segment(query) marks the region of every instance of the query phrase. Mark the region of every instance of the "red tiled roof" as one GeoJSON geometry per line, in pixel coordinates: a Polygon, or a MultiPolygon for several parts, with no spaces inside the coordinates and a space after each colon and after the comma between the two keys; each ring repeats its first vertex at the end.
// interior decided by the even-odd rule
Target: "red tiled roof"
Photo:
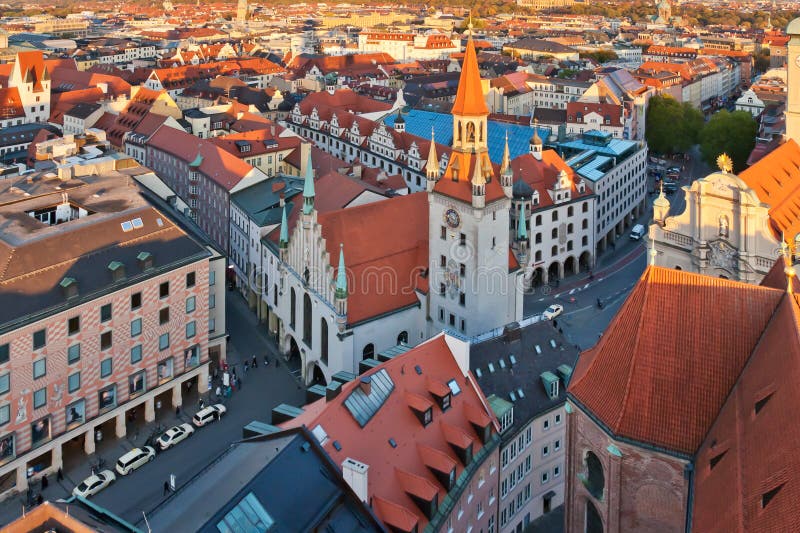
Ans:
{"type": "Polygon", "coordinates": [[[149,146],[168,153],[187,163],[194,162],[199,155],[202,159],[197,170],[230,192],[243,178],[253,170],[252,166],[205,139],[200,139],[190,134],[171,128],[161,128],[146,142],[149,146]]]}
{"type": "Polygon", "coordinates": [[[543,150],[541,160],[537,160],[532,154],[528,153],[519,156],[511,161],[511,166],[515,180],[520,179],[526,182],[533,189],[539,192],[539,206],[546,207],[554,204],[548,191],[552,190],[562,170],[566,172],[570,179],[571,185],[571,195],[573,199],[591,195],[592,191],[585,182],[585,190],[583,194],[579,193],[575,184],[578,178],[574,172],[554,150],[543,150]]]}
{"type": "MultiPolygon", "coordinates": [[[[339,245],[343,243],[348,273],[348,323],[353,324],[419,303],[419,297],[416,292],[417,282],[426,268],[428,259],[428,206],[426,193],[415,193],[368,204],[320,214],[319,219],[330,257],[338,257],[339,245]],[[380,276],[369,275],[371,271],[390,273],[391,286],[386,286],[387,280],[380,276]],[[397,220],[403,220],[404,224],[398,224],[397,220]]],[[[323,198],[318,192],[317,199],[323,198]]]]}
{"type": "Polygon", "coordinates": [[[43,51],[29,51],[27,52],[18,52],[16,59],[23,81],[29,79],[33,79],[33,89],[35,93],[43,90],[41,83],[43,79],[49,74],[43,58],[43,51]]]}
{"type": "Polygon", "coordinates": [[[739,174],[740,178],[757,194],[760,200],[770,206],[769,215],[778,235],[782,234],[786,236],[787,244],[794,248],[795,241],[794,237],[800,233],[800,146],[793,139],[789,140],[765,156],[753,165],[739,174]]]}
{"type": "Polygon", "coordinates": [[[708,276],[650,266],[645,272],[596,346],[581,355],[569,386],[570,393],[584,408],[589,410],[615,435],[691,456],[697,451],[756,345],[784,292],[708,276]]]}
{"type": "Polygon", "coordinates": [[[602,117],[606,117],[610,119],[610,123],[608,125],[617,127],[622,126],[622,111],[623,107],[620,105],[608,103],[574,102],[569,102],[567,105],[568,122],[577,122],[577,118],[579,113],[584,117],[588,114],[594,112],[602,117]]]}
{"type": "Polygon", "coordinates": [[[296,148],[301,145],[301,139],[295,136],[283,137],[279,137],[277,129],[274,135],[270,129],[260,129],[231,134],[210,139],[213,143],[234,155],[241,158],[296,148]],[[250,151],[241,153],[236,143],[244,141],[250,143],[250,151]],[[274,143],[265,144],[265,141],[274,141],[274,143]]]}
{"type": "Polygon", "coordinates": [[[471,422],[477,418],[483,427],[490,424],[497,429],[496,421],[487,407],[482,393],[460,369],[444,337],[440,335],[381,365],[365,375],[385,371],[394,383],[394,390],[362,429],[344,403],[358,385],[357,381],[344,384],[339,395],[328,401],[322,399],[304,408],[304,414],[282,425],[289,428],[304,425],[311,429],[320,423],[330,438],[322,445],[335,463],[340,464],[348,457],[368,465],[368,497],[378,517],[388,525],[409,531],[416,525],[422,532],[429,521],[408,493],[432,494],[431,487],[435,488],[440,505],[448,493],[430,467],[448,472],[454,467],[456,479],[463,473],[465,467],[452,453],[441,423],[454,428],[474,440],[474,454],[478,453],[483,445],[471,422]],[[425,427],[407,405],[406,392],[425,397],[429,395],[427,382],[429,378],[444,382],[455,379],[461,387],[461,393],[451,398],[451,407],[443,412],[434,404],[431,423],[425,427]],[[422,369],[421,375],[412,370],[418,365],[422,369]],[[396,446],[389,443],[390,437],[396,446]]]}
{"type": "Polygon", "coordinates": [[[0,88],[0,120],[5,120],[13,118],[21,118],[25,117],[25,112],[21,102],[21,98],[17,87],[9,87],[7,88],[0,88]]]}

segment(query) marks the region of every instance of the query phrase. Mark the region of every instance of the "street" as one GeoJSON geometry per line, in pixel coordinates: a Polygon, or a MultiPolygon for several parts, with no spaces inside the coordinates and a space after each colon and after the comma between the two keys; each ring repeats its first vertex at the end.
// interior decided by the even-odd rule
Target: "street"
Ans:
{"type": "MultiPolygon", "coordinates": [[[[228,412],[221,420],[196,429],[195,434],[167,451],[156,454],[156,459],[125,477],[117,474],[117,481],[95,496],[91,500],[131,523],[144,526],[143,512],[148,512],[162,501],[164,483],[174,473],[177,487],[182,485],[222,452],[233,442],[242,439],[242,427],[254,420],[270,423],[272,408],[282,402],[301,407],[305,402],[305,392],[282,361],[279,367],[275,363],[277,352],[265,333],[263,325],[258,326],[255,315],[249,311],[241,295],[228,291],[226,301],[228,331],[231,336],[228,347],[228,362],[237,365],[237,373],[242,379],[242,388],[224,401],[228,412]],[[255,354],[258,358],[259,367],[243,373],[243,362],[255,354]],[[268,367],[263,366],[264,353],[269,353],[272,361],[268,367]]],[[[49,486],[43,493],[44,499],[52,501],[69,496],[73,488],[91,473],[88,459],[73,468],[64,470],[65,479],[59,482],[51,475],[49,486]]],[[[101,455],[107,464],[103,468],[113,469],[115,461],[127,451],[143,444],[152,429],[150,424],[106,446],[101,455]]],[[[6,524],[20,516],[25,495],[20,495],[0,503],[0,524],[6,524]]],[[[191,422],[191,418],[198,409],[198,404],[186,404],[177,419],[174,412],[159,421],[167,428],[178,423],[191,422]]]]}

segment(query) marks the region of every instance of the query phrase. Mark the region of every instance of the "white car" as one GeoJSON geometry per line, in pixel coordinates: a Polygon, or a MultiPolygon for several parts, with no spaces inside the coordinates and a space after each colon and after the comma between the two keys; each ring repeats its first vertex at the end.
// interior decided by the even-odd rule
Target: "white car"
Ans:
{"type": "Polygon", "coordinates": [[[96,474],[89,476],[73,489],[72,494],[76,496],[87,498],[96,494],[108,486],[116,480],[116,477],[111,470],[104,470],[96,474]]]}
{"type": "Polygon", "coordinates": [[[213,404],[199,411],[194,415],[192,420],[195,426],[201,427],[212,421],[220,419],[226,412],[226,407],[221,404],[213,404]]]}
{"type": "Polygon", "coordinates": [[[157,441],[158,447],[163,451],[173,446],[190,436],[194,433],[194,429],[188,422],[180,425],[172,427],[159,437],[157,441]]]}
{"type": "Polygon", "coordinates": [[[151,461],[155,458],[156,450],[148,445],[141,448],[135,448],[121,457],[116,464],[116,471],[121,475],[126,475],[140,467],[146,463],[151,461]]]}
{"type": "Polygon", "coordinates": [[[551,320],[555,318],[560,315],[563,311],[563,306],[558,304],[553,304],[548,307],[543,313],[543,318],[547,320],[551,320]]]}

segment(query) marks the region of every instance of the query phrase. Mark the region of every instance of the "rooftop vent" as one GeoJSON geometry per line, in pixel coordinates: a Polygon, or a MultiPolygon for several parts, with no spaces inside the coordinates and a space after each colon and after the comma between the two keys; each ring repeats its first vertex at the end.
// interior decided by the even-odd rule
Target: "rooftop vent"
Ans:
{"type": "Polygon", "coordinates": [[[415,365],[414,370],[415,368],[415,372],[419,375],[422,375],[422,369],[420,365],[415,365]]]}
{"type": "Polygon", "coordinates": [[[542,354],[542,350],[540,346],[538,344],[534,346],[535,352],[536,350],[537,355],[541,355],[542,354]]]}
{"type": "Polygon", "coordinates": [[[397,448],[397,443],[394,438],[389,438],[388,441],[389,445],[393,448],[397,448]]]}
{"type": "Polygon", "coordinates": [[[360,379],[359,386],[361,390],[365,395],[369,396],[371,392],[371,385],[372,385],[370,376],[365,376],[360,379]]]}
{"type": "Polygon", "coordinates": [[[337,381],[331,381],[327,386],[325,390],[325,395],[326,401],[330,401],[337,397],[341,391],[342,383],[337,381]]]}
{"type": "Polygon", "coordinates": [[[342,447],[339,441],[333,441],[333,446],[336,451],[341,451],[342,449],[342,447]]]}

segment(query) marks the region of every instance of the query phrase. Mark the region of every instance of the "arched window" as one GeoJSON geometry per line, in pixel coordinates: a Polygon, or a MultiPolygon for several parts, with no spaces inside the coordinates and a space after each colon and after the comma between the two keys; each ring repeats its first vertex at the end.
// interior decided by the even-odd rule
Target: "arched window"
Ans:
{"type": "Polygon", "coordinates": [[[303,322],[303,340],[307,345],[311,346],[312,328],[312,307],[310,298],[308,294],[304,294],[304,299],[303,322]]]}
{"type": "Polygon", "coordinates": [[[458,123],[458,134],[457,132],[458,137],[458,141],[461,141],[462,139],[462,124],[460,120],[458,123]]]}
{"type": "Polygon", "coordinates": [[[374,346],[372,343],[368,343],[363,349],[362,354],[362,359],[366,359],[373,358],[374,356],[374,346]]]}
{"type": "Polygon", "coordinates": [[[397,340],[397,344],[406,343],[407,345],[408,341],[408,333],[407,331],[403,331],[398,335],[397,340]]]}
{"type": "Polygon", "coordinates": [[[604,478],[603,467],[598,457],[593,452],[589,451],[586,455],[585,462],[587,469],[587,475],[585,483],[587,490],[597,499],[602,499],[604,487],[604,478]]]}
{"type": "Polygon", "coordinates": [[[475,143],[475,126],[473,122],[468,122],[467,125],[466,132],[467,138],[467,142],[475,143]]]}
{"type": "Polygon", "coordinates": [[[290,325],[293,330],[296,326],[296,294],[294,288],[291,288],[290,297],[290,325]]]}
{"type": "Polygon", "coordinates": [[[558,238],[558,228],[553,228],[551,231],[551,238],[556,239],[554,238],[558,238]]]}
{"type": "Polygon", "coordinates": [[[603,533],[603,524],[599,513],[593,503],[587,499],[586,502],[586,527],[585,529],[586,533],[603,533]]]}
{"type": "Polygon", "coordinates": [[[321,354],[321,360],[324,364],[328,365],[328,326],[327,322],[323,316],[320,321],[320,328],[321,336],[320,334],[321,344],[320,352],[321,354]]]}

